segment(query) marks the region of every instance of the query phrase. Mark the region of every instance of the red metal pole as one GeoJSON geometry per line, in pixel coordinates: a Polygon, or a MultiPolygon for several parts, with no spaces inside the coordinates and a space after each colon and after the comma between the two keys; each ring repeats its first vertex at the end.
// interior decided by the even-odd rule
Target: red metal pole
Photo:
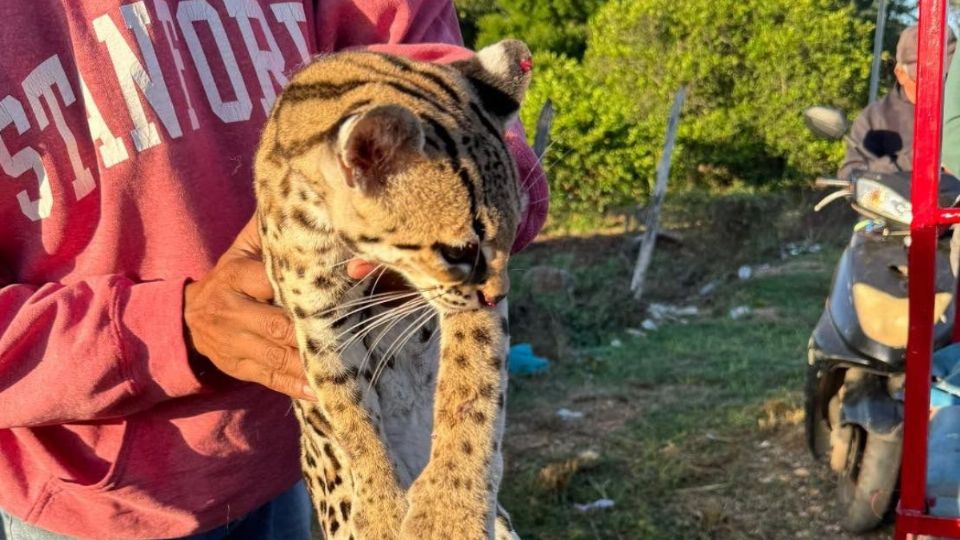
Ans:
{"type": "Polygon", "coordinates": [[[919,535],[933,535],[939,538],[945,536],[953,538],[960,538],[960,521],[954,518],[942,518],[927,516],[908,516],[900,515],[897,521],[897,540],[902,540],[909,533],[914,539],[919,535]]]}
{"type": "Polygon", "coordinates": [[[909,334],[906,363],[904,440],[900,513],[908,518],[897,522],[898,534],[914,531],[909,528],[910,517],[926,514],[925,500],[931,357],[932,353],[935,268],[938,224],[941,218],[938,202],[942,105],[943,100],[944,44],[946,24],[946,0],[920,0],[917,96],[915,119],[914,157],[911,195],[913,212],[909,258],[909,334]]]}
{"type": "Polygon", "coordinates": [[[944,208],[940,210],[940,218],[939,223],[942,225],[949,225],[953,224],[960,223],[960,208],[944,208]]]}

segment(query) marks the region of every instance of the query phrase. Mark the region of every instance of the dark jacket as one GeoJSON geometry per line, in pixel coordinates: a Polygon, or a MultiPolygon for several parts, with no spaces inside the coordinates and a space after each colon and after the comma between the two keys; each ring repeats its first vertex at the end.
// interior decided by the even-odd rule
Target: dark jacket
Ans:
{"type": "Polygon", "coordinates": [[[860,145],[863,155],[848,141],[845,160],[838,173],[838,177],[847,179],[853,170],[862,169],[880,172],[912,171],[912,161],[914,126],[914,105],[907,100],[901,87],[897,85],[888,95],[865,108],[855,121],[849,136],[860,145]]]}

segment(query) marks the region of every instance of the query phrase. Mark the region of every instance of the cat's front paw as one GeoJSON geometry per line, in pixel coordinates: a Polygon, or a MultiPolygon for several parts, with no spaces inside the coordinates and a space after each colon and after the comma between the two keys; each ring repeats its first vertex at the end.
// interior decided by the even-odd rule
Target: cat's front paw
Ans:
{"type": "Polygon", "coordinates": [[[438,471],[428,466],[409,489],[407,496],[409,508],[401,526],[401,540],[444,540],[453,538],[468,540],[493,539],[493,522],[488,503],[489,499],[483,491],[478,489],[468,478],[461,478],[455,470],[438,471]]]}

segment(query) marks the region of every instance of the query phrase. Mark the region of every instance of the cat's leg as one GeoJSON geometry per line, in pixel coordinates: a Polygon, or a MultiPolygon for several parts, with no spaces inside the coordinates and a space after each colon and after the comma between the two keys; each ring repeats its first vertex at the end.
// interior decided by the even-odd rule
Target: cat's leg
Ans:
{"type": "MultiPolygon", "coordinates": [[[[492,490],[488,495],[490,499],[490,508],[494,509],[495,515],[494,536],[495,540],[519,540],[519,537],[515,531],[509,513],[498,503],[498,494],[503,475],[504,466],[503,459],[503,440],[505,432],[507,384],[505,380],[503,394],[504,398],[500,403],[501,410],[496,427],[494,452],[490,473],[492,490]]],[[[502,330],[506,342],[504,348],[509,351],[510,341],[509,330],[507,322],[508,305],[506,299],[496,307],[503,318],[502,330]]],[[[503,375],[506,379],[509,367],[505,357],[503,375]]]]}
{"type": "MultiPolygon", "coordinates": [[[[343,465],[349,470],[352,493],[350,523],[359,538],[396,538],[406,504],[376,420],[364,405],[361,384],[356,367],[345,367],[337,353],[333,335],[321,339],[318,332],[309,328],[313,325],[298,321],[298,339],[304,359],[309,383],[318,397],[318,403],[304,410],[303,430],[319,429],[335,441],[343,465]]],[[[318,463],[330,462],[330,455],[315,456],[318,463]]],[[[338,485],[347,479],[334,477],[333,481],[338,485]]],[[[341,500],[331,500],[326,503],[341,504],[341,500]]],[[[323,451],[322,447],[311,450],[323,451]]],[[[306,455],[303,463],[308,464],[306,455]]]]}
{"type": "Polygon", "coordinates": [[[317,404],[295,400],[294,409],[301,427],[301,468],[306,486],[315,510],[315,516],[326,540],[336,540],[342,528],[349,529],[350,514],[351,508],[346,508],[347,512],[340,516],[336,512],[338,505],[335,501],[343,498],[344,490],[350,490],[349,473],[342,460],[337,458],[333,441],[326,436],[331,427],[319,420],[323,415],[316,414],[317,404]]]}
{"type": "Polygon", "coordinates": [[[273,244],[270,256],[278,295],[293,320],[296,336],[308,383],[318,398],[316,403],[302,405],[300,422],[303,436],[314,435],[313,445],[304,444],[303,466],[310,467],[311,459],[318,467],[337,463],[343,474],[334,473],[329,481],[337,483],[338,490],[347,489],[351,491],[349,500],[334,498],[330,484],[324,499],[313,501],[317,510],[330,512],[330,506],[348,503],[350,523],[358,538],[397,538],[406,506],[404,492],[400,487],[378,425],[378,411],[371,412],[364,404],[363,382],[357,367],[345,363],[338,345],[338,336],[345,329],[337,327],[339,309],[352,285],[346,276],[332,271],[334,265],[329,262],[319,264],[304,254],[314,252],[301,246],[283,247],[273,244]],[[331,440],[330,446],[321,443],[321,435],[331,440]]]}
{"type": "MultiPolygon", "coordinates": [[[[360,482],[355,482],[349,458],[337,442],[328,435],[333,429],[317,403],[294,400],[295,409],[301,428],[301,467],[325,540],[377,537],[379,533],[365,528],[363,533],[354,526],[354,516],[369,513],[363,504],[356,504],[361,486],[360,482]]],[[[386,441],[377,391],[370,385],[364,385],[364,395],[362,405],[372,419],[380,439],[386,441]]]]}
{"type": "Polygon", "coordinates": [[[407,495],[410,507],[403,522],[401,539],[466,539],[493,538],[495,527],[495,497],[500,477],[498,432],[502,430],[506,384],[506,343],[507,325],[505,315],[494,310],[476,310],[444,316],[441,320],[441,353],[434,409],[434,425],[430,459],[425,469],[412,485],[407,495]]]}

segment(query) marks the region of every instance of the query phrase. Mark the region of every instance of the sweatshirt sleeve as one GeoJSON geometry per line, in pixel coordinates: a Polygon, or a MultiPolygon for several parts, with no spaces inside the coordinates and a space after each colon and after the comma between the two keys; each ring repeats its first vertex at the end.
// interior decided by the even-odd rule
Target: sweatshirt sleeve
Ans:
{"type": "Polygon", "coordinates": [[[942,139],[942,165],[954,175],[960,174],[960,54],[953,54],[946,81],[944,100],[943,132],[942,139]]]}
{"type": "MultiPolygon", "coordinates": [[[[329,0],[323,2],[317,18],[316,27],[317,49],[321,51],[360,47],[370,50],[404,56],[415,60],[445,63],[467,58],[474,53],[465,48],[453,2],[446,0],[329,0]]],[[[517,162],[522,192],[522,217],[513,248],[514,252],[521,250],[535,238],[546,220],[549,199],[547,178],[532,150],[526,142],[522,126],[517,122],[508,129],[505,139],[517,162]]]]}
{"type": "Polygon", "coordinates": [[[50,283],[39,286],[13,284],[0,287],[0,428],[43,425],[126,416],[165,400],[198,392],[202,387],[190,368],[183,339],[182,318],[183,280],[136,283],[121,275],[97,277],[68,285],[50,283]]]}
{"type": "Polygon", "coordinates": [[[864,139],[870,128],[868,117],[868,112],[865,110],[856,118],[850,131],[849,136],[849,140],[845,141],[845,158],[837,174],[838,178],[845,179],[849,179],[851,174],[856,170],[865,170],[869,168],[869,164],[865,155],[866,150],[862,149],[864,139]],[[854,141],[860,144],[859,150],[855,145],[851,144],[850,140],[854,141]]]}

